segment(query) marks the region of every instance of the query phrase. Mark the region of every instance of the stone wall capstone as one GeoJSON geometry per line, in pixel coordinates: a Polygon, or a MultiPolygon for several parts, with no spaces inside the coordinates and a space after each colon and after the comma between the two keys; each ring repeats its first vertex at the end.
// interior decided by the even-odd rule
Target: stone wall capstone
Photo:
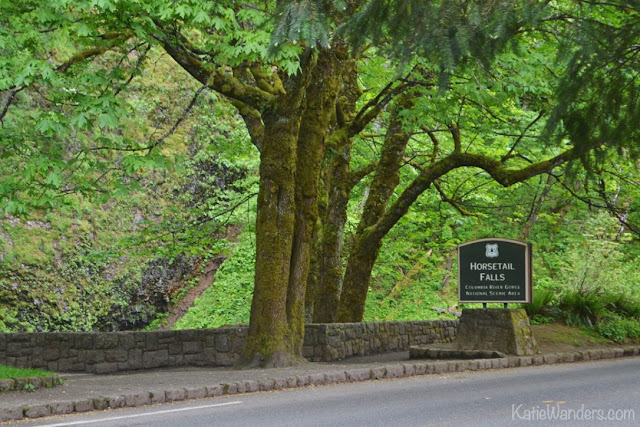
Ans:
{"type": "MultiPolygon", "coordinates": [[[[103,373],[141,369],[187,366],[231,366],[237,361],[249,330],[245,324],[214,329],[193,330],[87,333],[54,332],[50,333],[0,333],[0,363],[18,367],[39,368],[59,372],[80,372],[103,373]]],[[[408,350],[410,345],[451,342],[456,337],[457,320],[437,321],[321,324],[306,324],[303,356],[311,361],[332,361],[360,355],[368,355],[392,351],[408,350]]]]}

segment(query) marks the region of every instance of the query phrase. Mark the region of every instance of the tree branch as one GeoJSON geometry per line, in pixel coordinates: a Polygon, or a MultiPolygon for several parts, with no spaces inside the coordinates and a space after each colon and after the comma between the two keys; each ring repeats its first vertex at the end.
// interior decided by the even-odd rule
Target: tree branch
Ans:
{"type": "Polygon", "coordinates": [[[434,186],[440,195],[442,200],[450,205],[463,216],[478,216],[473,213],[468,211],[460,206],[454,199],[448,197],[445,193],[438,181],[434,181],[434,186]]]}
{"type": "MultiPolygon", "coordinates": [[[[375,224],[367,228],[363,234],[364,244],[373,244],[384,237],[388,232],[406,213],[415,200],[438,179],[453,170],[465,167],[475,167],[483,170],[491,176],[498,183],[507,187],[543,173],[550,173],[557,166],[568,161],[579,158],[584,154],[584,150],[574,147],[550,159],[538,162],[521,169],[509,169],[500,161],[484,155],[468,153],[453,153],[433,163],[428,167],[403,191],[395,202],[386,211],[375,224]]],[[[588,144],[589,150],[594,149],[602,145],[604,141],[597,141],[588,144]]]]}
{"type": "MultiPolygon", "coordinates": [[[[182,34],[172,34],[171,37],[158,35],[154,36],[162,45],[164,49],[181,67],[202,84],[229,98],[240,101],[256,109],[261,110],[268,104],[273,103],[278,96],[243,82],[229,72],[202,60],[186,47],[190,44],[182,34]]],[[[156,20],[157,27],[164,32],[165,28],[156,20]]]]}
{"type": "Polygon", "coordinates": [[[349,128],[349,136],[354,136],[361,132],[367,124],[377,117],[380,112],[394,97],[404,92],[416,84],[404,84],[392,89],[392,87],[395,82],[390,82],[377,96],[360,109],[349,128]]]}
{"type": "Polygon", "coordinates": [[[513,157],[513,154],[517,146],[522,140],[526,135],[528,130],[536,123],[542,118],[545,113],[544,111],[541,111],[535,119],[527,125],[523,131],[520,134],[506,155],[502,157],[501,162],[504,162],[509,159],[513,157]]]}
{"type": "Polygon", "coordinates": [[[4,105],[1,111],[0,112],[0,125],[4,125],[4,118],[7,113],[10,106],[13,102],[14,101],[17,94],[18,93],[26,88],[26,86],[22,86],[9,91],[9,92],[4,105]]]}

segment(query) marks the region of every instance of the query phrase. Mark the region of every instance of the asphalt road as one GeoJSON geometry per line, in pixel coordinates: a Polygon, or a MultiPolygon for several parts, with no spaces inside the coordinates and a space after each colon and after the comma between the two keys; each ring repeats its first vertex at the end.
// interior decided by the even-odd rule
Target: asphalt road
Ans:
{"type": "Polygon", "coordinates": [[[130,409],[115,410],[21,422],[17,425],[64,426],[72,425],[101,426],[395,426],[449,426],[558,425],[594,426],[611,425],[640,425],[640,357],[618,360],[541,366],[522,368],[422,376],[396,380],[376,381],[241,395],[130,409]]]}

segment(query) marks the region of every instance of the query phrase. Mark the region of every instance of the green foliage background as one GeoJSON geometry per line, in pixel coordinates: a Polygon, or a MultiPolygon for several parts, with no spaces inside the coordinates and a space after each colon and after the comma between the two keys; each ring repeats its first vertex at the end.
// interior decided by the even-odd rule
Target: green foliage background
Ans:
{"type": "MultiPolygon", "coordinates": [[[[151,12],[170,22],[188,22],[194,38],[226,65],[265,60],[275,40],[270,37],[273,23],[255,8],[234,8],[234,2],[81,0],[70,10],[88,19],[67,22],[67,1],[0,3],[0,20],[13,15],[13,34],[0,27],[0,92],[17,98],[0,127],[0,197],[4,206],[0,223],[0,331],[97,330],[136,329],[161,325],[169,310],[200,281],[206,261],[220,255],[227,256],[213,282],[175,327],[198,328],[248,322],[253,281],[255,201],[259,155],[238,115],[223,99],[199,86],[152,43],[121,47],[91,60],[85,69],[59,74],[54,66],[97,38],[108,47],[109,37],[97,37],[101,28],[120,25],[121,17],[141,38],[152,32],[151,12]],[[69,25],[61,35],[48,30],[62,21],[69,25]],[[38,81],[38,91],[17,90],[38,81]],[[151,65],[137,67],[144,57],[151,65]],[[253,29],[237,22],[252,22],[253,29]]],[[[458,125],[474,132],[473,142],[484,154],[497,155],[508,151],[515,131],[546,129],[548,139],[523,142],[512,164],[526,165],[530,158],[554,152],[555,131],[562,123],[577,140],[588,141],[595,136],[629,143],[586,157],[549,180],[544,176],[505,190],[477,171],[458,170],[439,180],[440,190],[427,190],[385,239],[372,277],[364,321],[412,320],[454,316],[433,309],[456,308],[456,246],[471,239],[496,236],[532,241],[534,249],[534,293],[539,300],[527,308],[535,322],[562,320],[570,324],[595,327],[604,336],[618,341],[638,337],[640,293],[640,233],[631,225],[640,223],[640,175],[637,160],[637,89],[624,91],[634,80],[635,49],[612,53],[593,44],[597,23],[588,24],[581,40],[570,37],[574,27],[563,27],[565,58],[555,56],[554,26],[528,34],[505,53],[497,54],[515,22],[511,14],[484,23],[496,31],[483,42],[475,29],[451,23],[451,37],[438,33],[417,47],[407,27],[418,14],[403,15],[404,7],[416,7],[447,21],[447,11],[423,2],[375,2],[360,10],[355,26],[390,16],[403,25],[379,27],[372,40],[391,38],[395,43],[362,57],[361,83],[370,90],[361,100],[367,103],[397,70],[388,64],[387,48],[436,81],[419,88],[422,96],[403,115],[406,122],[432,129],[445,126],[455,116],[458,125]],[[555,80],[567,62],[580,78],[555,80]],[[433,58],[412,58],[414,49],[435,53],[433,58]],[[537,123],[539,113],[552,109],[552,121],[537,123]],[[477,62],[465,60],[476,50],[485,52],[477,62]],[[559,92],[567,102],[552,103],[559,92]],[[593,93],[604,86],[606,98],[593,93]],[[489,57],[498,64],[487,71],[489,57]]],[[[300,22],[318,8],[344,6],[343,2],[281,2],[286,16],[275,35],[290,41],[269,58],[286,73],[298,72],[299,41],[306,39],[325,46],[329,33],[322,18],[300,28],[300,22]]],[[[352,162],[355,170],[379,158],[384,115],[355,141],[352,162]]],[[[637,11],[610,8],[593,15],[622,27],[606,34],[608,39],[633,42],[638,33],[637,11]]],[[[345,240],[346,253],[357,226],[371,177],[360,182],[352,194],[345,240]]],[[[577,17],[593,12],[586,2],[557,2],[558,11],[577,17]]],[[[406,157],[416,160],[425,155],[426,135],[413,135],[406,157]]],[[[408,160],[400,172],[404,183],[417,175],[417,166],[408,160]]],[[[533,2],[516,2],[533,23],[538,12],[533,2]]],[[[470,14],[481,14],[475,2],[470,14]]]]}

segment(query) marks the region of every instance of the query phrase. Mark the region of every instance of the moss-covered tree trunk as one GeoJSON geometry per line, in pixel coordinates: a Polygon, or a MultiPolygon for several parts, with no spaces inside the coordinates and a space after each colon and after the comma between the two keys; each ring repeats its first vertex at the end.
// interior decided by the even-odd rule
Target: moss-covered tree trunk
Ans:
{"type": "Polygon", "coordinates": [[[371,242],[366,237],[369,233],[369,228],[375,224],[385,212],[390,199],[399,181],[399,170],[402,164],[405,151],[410,135],[402,131],[402,124],[398,114],[401,107],[399,106],[392,113],[391,121],[388,128],[380,159],[372,181],[370,193],[365,203],[362,216],[357,229],[344,276],[342,293],[338,307],[336,321],[341,322],[358,322],[362,320],[365,302],[372,270],[381,246],[381,239],[371,242]]]}
{"type": "Polygon", "coordinates": [[[357,58],[351,57],[340,63],[339,71],[342,75],[342,84],[336,107],[335,123],[336,131],[330,136],[323,174],[323,196],[322,215],[319,219],[319,238],[316,245],[315,264],[315,275],[312,280],[314,293],[308,301],[313,323],[329,323],[334,322],[342,289],[344,228],[347,220],[347,207],[351,190],[362,175],[353,174],[350,169],[351,151],[353,140],[349,130],[355,116],[356,104],[362,93],[358,83],[357,58]]]}
{"type": "Polygon", "coordinates": [[[304,96],[315,61],[310,55],[303,63],[303,70],[299,75],[285,80],[285,92],[273,106],[262,114],[264,133],[262,141],[260,172],[260,185],[257,204],[255,278],[249,330],[239,365],[246,366],[278,367],[294,364],[301,358],[298,333],[292,333],[291,320],[296,314],[294,309],[288,309],[288,304],[293,302],[288,296],[296,222],[296,169],[298,165],[298,137],[303,108],[304,96]]]}
{"type": "Polygon", "coordinates": [[[287,299],[287,314],[294,354],[301,355],[304,337],[305,307],[306,288],[313,248],[313,237],[318,219],[318,210],[319,178],[325,151],[325,140],[331,119],[334,114],[336,100],[340,87],[340,74],[337,70],[339,62],[334,52],[322,49],[312,75],[311,81],[306,91],[306,103],[301,123],[297,144],[296,182],[295,193],[295,225],[287,299]]]}
{"type": "Polygon", "coordinates": [[[349,155],[351,142],[347,137],[336,138],[336,143],[332,148],[334,152],[333,157],[330,161],[325,183],[327,187],[328,199],[321,228],[322,236],[319,243],[317,258],[318,267],[313,311],[313,322],[320,323],[332,323],[335,318],[342,288],[343,267],[342,262],[343,243],[344,239],[343,233],[347,218],[347,206],[351,187],[349,181],[349,155]]]}

